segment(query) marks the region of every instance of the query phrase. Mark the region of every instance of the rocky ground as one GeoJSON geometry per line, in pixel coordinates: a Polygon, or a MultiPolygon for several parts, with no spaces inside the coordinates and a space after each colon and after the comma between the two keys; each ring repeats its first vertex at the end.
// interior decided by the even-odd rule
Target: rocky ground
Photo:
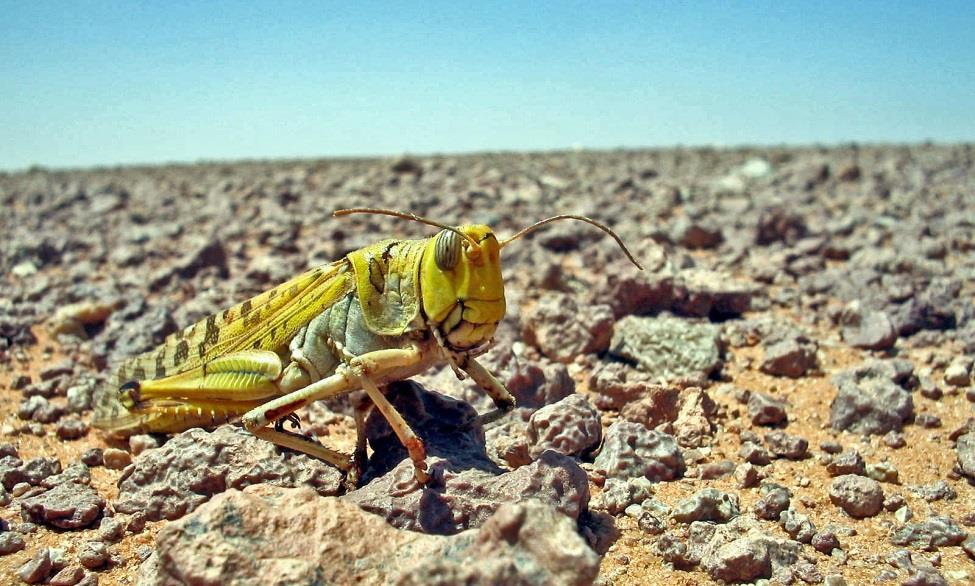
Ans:
{"type": "MultiPolygon", "coordinates": [[[[0,582],[62,584],[294,584],[345,583],[699,584],[708,582],[962,584],[975,582],[975,392],[972,382],[975,347],[975,151],[971,145],[813,149],[667,150],[222,164],[0,174],[0,263],[0,582]],[[277,449],[231,426],[112,442],[90,426],[92,394],[119,361],[153,346],[167,334],[323,262],[384,237],[425,237],[433,232],[418,224],[377,217],[330,218],[331,210],[354,205],[410,210],[449,223],[484,222],[503,235],[557,212],[586,214],[613,226],[647,268],[637,272],[609,238],[583,224],[559,223],[503,251],[509,313],[483,363],[509,386],[521,406],[484,430],[474,417],[491,403],[447,369],[391,387],[388,394],[427,443],[434,477],[424,490],[414,484],[409,460],[380,417],[367,422],[373,456],[360,488],[344,494],[340,474],[323,463],[277,449]]],[[[352,448],[354,422],[340,400],[303,411],[303,430],[335,448],[352,448]]]]}

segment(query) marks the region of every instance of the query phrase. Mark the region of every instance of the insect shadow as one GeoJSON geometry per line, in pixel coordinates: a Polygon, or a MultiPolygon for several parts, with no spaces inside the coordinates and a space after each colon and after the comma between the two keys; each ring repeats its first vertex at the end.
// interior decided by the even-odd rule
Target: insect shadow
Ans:
{"type": "MultiPolygon", "coordinates": [[[[498,476],[506,471],[491,460],[487,455],[484,431],[478,420],[476,411],[467,403],[427,389],[413,381],[398,381],[390,384],[386,394],[390,401],[404,417],[424,443],[428,457],[431,461],[432,488],[443,487],[442,481],[437,482],[446,470],[455,473],[465,470],[474,469],[498,476]]],[[[360,486],[386,474],[408,457],[407,452],[380,413],[374,409],[366,421],[366,435],[373,451],[364,472],[360,486]]]]}

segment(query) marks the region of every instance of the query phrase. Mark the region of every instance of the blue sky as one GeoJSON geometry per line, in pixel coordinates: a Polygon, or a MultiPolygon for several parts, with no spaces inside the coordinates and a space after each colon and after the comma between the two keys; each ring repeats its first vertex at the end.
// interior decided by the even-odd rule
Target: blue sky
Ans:
{"type": "Polygon", "coordinates": [[[143,162],[510,150],[697,145],[975,140],[975,2],[489,2],[471,9],[458,3],[414,3],[238,2],[0,2],[0,170],[39,164],[62,167],[143,162]]]}

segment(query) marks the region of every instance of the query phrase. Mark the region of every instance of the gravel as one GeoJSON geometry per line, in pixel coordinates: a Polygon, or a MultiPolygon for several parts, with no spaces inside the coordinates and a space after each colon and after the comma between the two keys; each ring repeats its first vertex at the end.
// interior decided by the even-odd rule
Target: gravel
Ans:
{"type": "Polygon", "coordinates": [[[884,497],[883,490],[880,484],[874,480],[856,475],[842,475],[833,479],[829,489],[829,496],[832,503],[842,509],[849,515],[856,518],[871,517],[878,514],[883,508],[884,497]]]}
{"type": "Polygon", "coordinates": [[[609,351],[611,355],[634,363],[657,379],[667,380],[688,379],[697,381],[705,380],[721,366],[719,331],[715,326],[671,317],[660,317],[656,318],[628,316],[615,323],[609,351]]]}
{"type": "Polygon", "coordinates": [[[683,457],[674,437],[633,422],[617,421],[606,430],[603,445],[594,462],[594,471],[607,479],[612,478],[625,479],[643,477],[655,482],[673,480],[682,476],[685,469],[683,457]]]}

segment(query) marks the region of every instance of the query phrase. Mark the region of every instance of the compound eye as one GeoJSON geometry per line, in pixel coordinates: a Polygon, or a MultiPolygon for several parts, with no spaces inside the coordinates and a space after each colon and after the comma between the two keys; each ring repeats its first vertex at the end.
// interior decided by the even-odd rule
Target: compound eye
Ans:
{"type": "Polygon", "coordinates": [[[458,264],[462,250],[462,245],[461,236],[455,232],[448,230],[444,230],[437,235],[435,245],[435,260],[438,267],[442,270],[451,270],[458,264]]]}

